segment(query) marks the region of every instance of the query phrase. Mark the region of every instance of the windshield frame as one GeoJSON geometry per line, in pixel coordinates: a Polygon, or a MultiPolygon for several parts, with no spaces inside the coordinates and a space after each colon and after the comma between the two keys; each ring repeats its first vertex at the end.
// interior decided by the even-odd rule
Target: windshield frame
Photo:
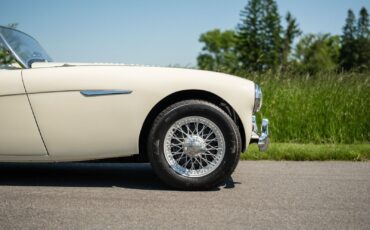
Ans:
{"type": "MultiPolygon", "coordinates": [[[[10,51],[11,54],[22,67],[27,69],[30,68],[31,68],[32,63],[32,61],[31,64],[27,64],[31,61],[34,60],[40,60],[38,59],[31,59],[27,60],[28,63],[26,63],[17,53],[11,46],[0,31],[0,42],[2,42],[5,46],[4,48],[9,51],[10,51]]],[[[0,28],[16,31],[17,32],[23,34],[32,39],[36,42],[41,49],[45,52],[49,59],[50,60],[46,60],[45,58],[45,62],[51,62],[52,60],[45,50],[37,40],[28,34],[22,31],[16,29],[3,26],[0,25],[0,28]]]]}

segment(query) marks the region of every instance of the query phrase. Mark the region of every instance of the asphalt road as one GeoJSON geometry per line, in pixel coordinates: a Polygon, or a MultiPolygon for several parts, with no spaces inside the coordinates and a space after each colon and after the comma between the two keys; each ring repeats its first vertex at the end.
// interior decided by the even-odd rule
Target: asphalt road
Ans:
{"type": "Polygon", "coordinates": [[[157,179],[148,164],[38,164],[34,165],[0,164],[0,229],[209,229],[370,229],[370,163],[358,162],[260,162],[241,162],[231,180],[224,186],[209,192],[186,192],[170,190],[157,179]]]}

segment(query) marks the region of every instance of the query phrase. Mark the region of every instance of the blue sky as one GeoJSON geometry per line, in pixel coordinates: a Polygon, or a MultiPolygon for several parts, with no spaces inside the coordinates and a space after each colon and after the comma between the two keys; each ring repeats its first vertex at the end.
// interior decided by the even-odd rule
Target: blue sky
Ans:
{"type": "MultiPolygon", "coordinates": [[[[56,61],[85,62],[113,62],[158,65],[173,65],[192,66],[196,65],[196,57],[199,53],[202,46],[198,41],[199,35],[204,32],[215,28],[228,29],[235,28],[240,19],[239,13],[247,3],[247,0],[90,0],[64,0],[58,1],[30,0],[1,0],[1,7],[0,24],[4,25],[13,22],[19,22],[19,28],[35,37],[56,61]]],[[[370,0],[277,0],[280,13],[283,17],[289,10],[296,17],[304,33],[325,33],[340,34],[348,8],[354,9],[356,16],[360,8],[364,5],[370,12],[370,0]]]]}

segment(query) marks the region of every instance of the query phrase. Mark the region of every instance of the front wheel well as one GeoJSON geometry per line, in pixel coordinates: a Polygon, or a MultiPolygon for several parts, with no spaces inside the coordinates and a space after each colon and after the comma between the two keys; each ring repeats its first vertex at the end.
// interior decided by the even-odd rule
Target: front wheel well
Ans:
{"type": "Polygon", "coordinates": [[[201,90],[184,90],[169,95],[156,104],[152,109],[147,116],[141,129],[139,140],[139,155],[140,161],[148,162],[147,153],[147,143],[149,133],[153,123],[156,117],[165,109],[171,105],[178,102],[185,100],[203,100],[214,104],[219,107],[223,110],[233,119],[235,123],[238,127],[242,140],[242,147],[243,151],[246,148],[244,128],[240,119],[238,115],[232,107],[224,100],[220,97],[210,92],[201,90]]]}

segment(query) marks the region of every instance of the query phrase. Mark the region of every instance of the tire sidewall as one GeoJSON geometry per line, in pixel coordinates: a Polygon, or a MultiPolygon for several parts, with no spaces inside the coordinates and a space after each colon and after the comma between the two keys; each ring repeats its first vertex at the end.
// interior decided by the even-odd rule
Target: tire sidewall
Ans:
{"type": "Polygon", "coordinates": [[[166,183],[178,188],[196,188],[194,189],[208,188],[215,186],[223,181],[228,176],[232,173],[236,159],[239,158],[240,150],[238,147],[238,141],[232,124],[233,120],[219,108],[210,104],[198,103],[188,103],[177,106],[168,110],[157,119],[159,119],[155,124],[150,135],[148,146],[149,152],[149,158],[156,173],[166,183]],[[223,135],[225,143],[225,154],[219,166],[213,172],[201,177],[187,177],[179,174],[173,170],[166,160],[164,152],[164,142],[166,134],[172,125],[177,121],[186,117],[190,117],[192,116],[197,116],[206,118],[213,122],[221,131],[223,135]]]}

